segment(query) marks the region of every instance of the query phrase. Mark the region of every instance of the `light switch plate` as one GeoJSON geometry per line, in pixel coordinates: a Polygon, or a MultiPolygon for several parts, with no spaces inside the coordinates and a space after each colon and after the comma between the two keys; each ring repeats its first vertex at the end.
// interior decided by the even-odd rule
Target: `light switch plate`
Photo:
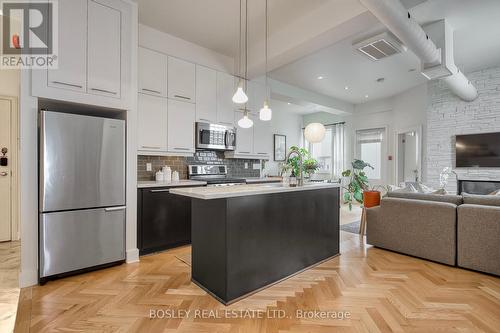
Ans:
{"type": "Polygon", "coordinates": [[[253,170],[260,170],[260,163],[254,163],[253,166],[253,170]]]}
{"type": "Polygon", "coordinates": [[[146,163],[146,171],[152,171],[152,163],[146,163]]]}

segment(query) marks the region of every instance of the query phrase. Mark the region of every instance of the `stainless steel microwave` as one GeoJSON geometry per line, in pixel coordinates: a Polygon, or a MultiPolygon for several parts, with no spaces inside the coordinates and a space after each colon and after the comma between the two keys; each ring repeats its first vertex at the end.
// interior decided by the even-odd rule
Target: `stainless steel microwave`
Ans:
{"type": "Polygon", "coordinates": [[[196,149],[202,149],[221,150],[230,151],[235,150],[236,142],[236,128],[234,127],[200,122],[196,122],[196,149]]]}

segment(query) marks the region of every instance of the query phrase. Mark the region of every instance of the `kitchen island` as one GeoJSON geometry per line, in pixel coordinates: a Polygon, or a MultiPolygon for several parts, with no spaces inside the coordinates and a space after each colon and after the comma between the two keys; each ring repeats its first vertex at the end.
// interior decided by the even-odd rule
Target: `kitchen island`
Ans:
{"type": "Polygon", "coordinates": [[[285,187],[279,184],[244,185],[221,187],[180,188],[170,190],[171,194],[191,197],[192,281],[225,304],[229,304],[331,258],[339,254],[339,185],[325,183],[306,185],[299,187],[285,187]]]}

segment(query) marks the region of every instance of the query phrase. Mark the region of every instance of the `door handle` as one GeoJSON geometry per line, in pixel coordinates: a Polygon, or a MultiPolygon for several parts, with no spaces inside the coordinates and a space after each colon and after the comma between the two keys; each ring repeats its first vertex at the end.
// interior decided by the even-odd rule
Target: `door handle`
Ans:
{"type": "Polygon", "coordinates": [[[95,88],[91,88],[92,92],[93,91],[104,93],[110,94],[117,95],[117,92],[107,90],[103,89],[95,88]]]}
{"type": "Polygon", "coordinates": [[[83,86],[76,84],[67,83],[59,81],[50,81],[55,84],[63,85],[71,87],[80,88],[80,89],[84,87],[83,86]]]}
{"type": "Polygon", "coordinates": [[[103,209],[105,210],[105,212],[119,211],[127,209],[126,208],[126,206],[122,206],[118,207],[112,207],[103,209]]]}
{"type": "Polygon", "coordinates": [[[0,176],[8,176],[8,172],[0,172],[0,176]]]}
{"type": "Polygon", "coordinates": [[[155,193],[166,192],[170,192],[170,190],[168,189],[162,189],[158,190],[150,190],[151,193],[155,193]]]}
{"type": "Polygon", "coordinates": [[[178,95],[174,95],[174,97],[187,100],[191,100],[191,98],[186,96],[178,95]]]}
{"type": "Polygon", "coordinates": [[[144,88],[142,88],[142,91],[150,92],[152,93],[161,94],[161,93],[160,91],[144,88]]]}

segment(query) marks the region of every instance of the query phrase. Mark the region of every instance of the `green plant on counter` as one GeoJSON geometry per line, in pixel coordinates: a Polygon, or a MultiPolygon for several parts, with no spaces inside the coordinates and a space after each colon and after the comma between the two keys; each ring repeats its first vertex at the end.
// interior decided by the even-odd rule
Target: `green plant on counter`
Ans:
{"type": "MultiPolygon", "coordinates": [[[[296,152],[301,155],[302,159],[302,170],[305,175],[310,175],[319,169],[318,161],[312,157],[308,150],[304,148],[300,148],[296,146],[292,146],[289,151],[292,152],[292,151],[296,152]]],[[[287,162],[283,166],[282,171],[285,172],[291,170],[295,175],[299,176],[300,166],[300,158],[296,154],[291,156],[287,162]]]]}
{"type": "Polygon", "coordinates": [[[354,201],[356,201],[361,204],[363,204],[363,191],[370,189],[368,178],[363,170],[367,167],[374,169],[370,164],[356,158],[351,164],[353,169],[349,169],[342,172],[342,177],[349,177],[349,183],[343,187],[345,191],[343,195],[344,203],[348,203],[350,211],[352,209],[352,205],[354,201]]]}

